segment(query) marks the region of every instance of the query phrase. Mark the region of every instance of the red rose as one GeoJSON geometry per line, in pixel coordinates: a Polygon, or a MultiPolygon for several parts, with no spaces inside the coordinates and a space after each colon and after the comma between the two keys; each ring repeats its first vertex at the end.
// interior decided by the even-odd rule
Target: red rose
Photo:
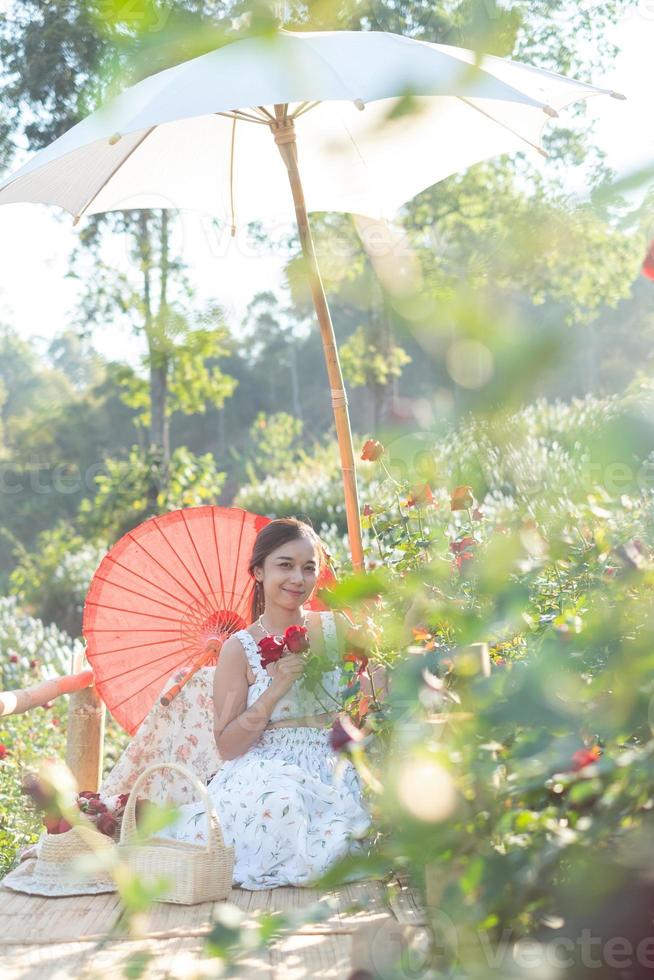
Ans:
{"type": "Polygon", "coordinates": [[[286,630],[284,636],[286,646],[291,653],[301,653],[309,649],[308,631],[306,627],[295,625],[291,625],[286,630]]]}
{"type": "Polygon", "coordinates": [[[97,829],[102,833],[108,836],[113,837],[116,831],[118,825],[116,820],[111,814],[104,812],[99,817],[96,822],[97,829]]]}
{"type": "Polygon", "coordinates": [[[4,744],[0,743],[0,761],[5,759],[6,758],[8,754],[8,750],[6,746],[4,744]]]}
{"type": "Polygon", "coordinates": [[[93,798],[88,800],[88,804],[86,810],[88,813],[93,815],[98,814],[103,814],[107,812],[107,808],[105,804],[101,802],[99,798],[93,798]]]}
{"type": "Polygon", "coordinates": [[[409,508],[418,505],[432,505],[434,502],[433,494],[429,485],[426,482],[425,484],[414,487],[407,500],[406,504],[409,508]]]}
{"type": "Polygon", "coordinates": [[[329,737],[330,746],[336,752],[341,752],[347,750],[352,744],[363,740],[364,736],[360,729],[357,728],[347,714],[340,714],[333,722],[329,737]]]}
{"type": "Polygon", "coordinates": [[[72,825],[65,819],[59,816],[44,816],[43,822],[49,834],[57,834],[66,832],[72,829],[72,825]]]}
{"type": "Polygon", "coordinates": [[[10,662],[15,664],[19,662],[19,656],[16,654],[12,654],[8,657],[10,662]]]}
{"type": "Polygon", "coordinates": [[[365,461],[376,461],[385,451],[384,447],[378,440],[370,439],[365,442],[362,450],[361,459],[365,461]]]}
{"type": "Polygon", "coordinates": [[[470,509],[473,505],[474,499],[472,487],[467,485],[462,485],[457,487],[452,491],[451,498],[451,511],[470,509]]]}
{"type": "Polygon", "coordinates": [[[601,755],[601,750],[599,746],[595,745],[590,749],[583,748],[573,753],[571,771],[578,771],[587,766],[597,761],[601,755]]]}
{"type": "Polygon", "coordinates": [[[268,664],[278,661],[281,657],[285,648],[285,641],[283,637],[267,636],[259,642],[258,646],[261,656],[261,666],[265,669],[268,664]]]}

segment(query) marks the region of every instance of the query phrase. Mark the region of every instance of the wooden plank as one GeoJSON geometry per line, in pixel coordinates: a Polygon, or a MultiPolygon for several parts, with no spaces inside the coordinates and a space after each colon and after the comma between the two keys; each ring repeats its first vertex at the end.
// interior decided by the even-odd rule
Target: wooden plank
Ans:
{"type": "Polygon", "coordinates": [[[78,943],[61,946],[44,945],[34,946],[14,946],[4,947],[2,951],[2,975],[4,980],[68,980],[72,977],[80,977],[86,960],[94,946],[86,943],[78,943]]]}
{"type": "Polygon", "coordinates": [[[350,937],[336,934],[312,935],[302,934],[289,937],[273,945],[270,952],[270,956],[274,980],[305,980],[310,977],[314,980],[346,980],[350,975],[350,937]]]}

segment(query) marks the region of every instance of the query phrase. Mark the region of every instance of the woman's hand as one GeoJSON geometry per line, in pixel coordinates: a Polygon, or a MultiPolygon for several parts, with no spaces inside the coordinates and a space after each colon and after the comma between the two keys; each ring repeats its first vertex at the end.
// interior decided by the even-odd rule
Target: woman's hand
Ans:
{"type": "Polygon", "coordinates": [[[302,655],[285,651],[281,658],[275,663],[270,688],[281,697],[290,690],[294,682],[303,675],[305,668],[305,661],[302,655]]]}

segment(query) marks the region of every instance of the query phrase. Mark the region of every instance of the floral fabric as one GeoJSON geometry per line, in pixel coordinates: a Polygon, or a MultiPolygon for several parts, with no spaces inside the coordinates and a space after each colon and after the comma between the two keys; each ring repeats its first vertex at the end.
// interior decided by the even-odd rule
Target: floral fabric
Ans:
{"type": "MultiPolygon", "coordinates": [[[[362,847],[356,838],[366,832],[371,821],[363,800],[360,782],[352,763],[334,754],[329,743],[329,730],[299,726],[266,730],[243,756],[220,763],[213,736],[213,667],[200,670],[166,709],[157,702],[115,767],[105,780],[101,792],[102,799],[130,790],[139,772],[154,761],[178,761],[192,769],[207,786],[227,844],[235,847],[234,882],[247,889],[258,890],[276,886],[309,884],[337,859],[362,847]]],[[[153,775],[143,791],[150,799],[177,804],[182,812],[174,825],[160,832],[158,836],[199,843],[206,843],[207,817],[203,804],[193,798],[193,789],[174,773],[161,772],[153,775]]],[[[323,691],[316,698],[297,681],[276,706],[270,720],[300,717],[336,707],[323,691]]],[[[321,614],[326,647],[336,666],[322,679],[326,693],[338,699],[345,681],[339,666],[334,616],[327,612],[321,614]]],[[[256,679],[248,689],[247,708],[254,704],[272,680],[261,666],[256,642],[245,629],[237,633],[256,679]]],[[[167,688],[180,678],[171,678],[167,688]]]]}

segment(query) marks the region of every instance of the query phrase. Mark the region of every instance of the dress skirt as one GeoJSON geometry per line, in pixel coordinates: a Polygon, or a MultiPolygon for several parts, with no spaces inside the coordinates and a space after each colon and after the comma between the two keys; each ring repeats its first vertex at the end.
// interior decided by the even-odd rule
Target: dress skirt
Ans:
{"type": "MultiPolygon", "coordinates": [[[[370,825],[370,816],[364,804],[359,776],[349,760],[334,753],[329,744],[329,730],[309,727],[283,727],[267,730],[244,755],[224,763],[206,787],[219,817],[225,842],[235,849],[234,884],[250,890],[259,890],[282,885],[309,885],[343,856],[362,852],[362,845],[357,839],[365,834],[370,825]]],[[[203,804],[185,803],[179,808],[180,816],[173,825],[157,835],[190,842],[207,842],[207,819],[203,804]]]]}

